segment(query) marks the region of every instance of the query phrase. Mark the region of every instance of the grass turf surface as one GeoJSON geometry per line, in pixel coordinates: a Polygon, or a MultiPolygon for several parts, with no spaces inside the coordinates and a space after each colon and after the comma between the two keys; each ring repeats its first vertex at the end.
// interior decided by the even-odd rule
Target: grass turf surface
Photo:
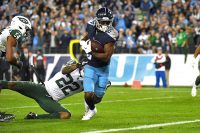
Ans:
{"type": "MultiPolygon", "coordinates": [[[[0,132],[3,133],[16,132],[25,133],[30,132],[28,133],[37,132],[41,133],[52,132],[61,132],[74,133],[90,131],[95,130],[100,130],[116,128],[127,128],[145,125],[164,123],[182,121],[193,120],[200,119],[200,114],[199,103],[200,98],[199,96],[192,98],[190,94],[191,88],[178,88],[158,89],[147,87],[145,87],[140,90],[134,90],[128,87],[110,87],[107,91],[102,103],[97,105],[98,112],[96,116],[89,121],[80,121],[84,111],[83,98],[83,93],[78,94],[67,98],[61,101],[64,106],[71,111],[72,115],[71,120],[23,120],[27,113],[31,111],[40,114],[45,112],[39,107],[35,101],[29,98],[23,96],[15,92],[8,90],[3,90],[0,95],[0,111],[5,111],[8,113],[12,113],[16,115],[16,119],[10,122],[0,122],[0,132]]],[[[160,126],[155,128],[134,130],[134,132],[138,133],[149,132],[147,133],[164,132],[168,133],[171,132],[179,132],[183,133],[194,132],[200,132],[200,122],[195,123],[191,123],[178,125],[173,125],[164,127],[160,126]]],[[[118,131],[124,133],[133,132],[133,130],[127,130],[129,131],[118,131]]]]}

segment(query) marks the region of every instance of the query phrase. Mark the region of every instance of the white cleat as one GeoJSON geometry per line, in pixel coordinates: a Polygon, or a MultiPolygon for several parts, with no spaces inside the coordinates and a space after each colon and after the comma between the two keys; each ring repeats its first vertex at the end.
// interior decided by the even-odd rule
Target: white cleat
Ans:
{"type": "Polygon", "coordinates": [[[197,91],[196,86],[193,86],[191,93],[192,97],[195,97],[197,95],[197,91]]]}
{"type": "Polygon", "coordinates": [[[90,120],[97,112],[96,106],[93,110],[91,110],[89,109],[87,113],[83,116],[82,120],[90,120]]]}

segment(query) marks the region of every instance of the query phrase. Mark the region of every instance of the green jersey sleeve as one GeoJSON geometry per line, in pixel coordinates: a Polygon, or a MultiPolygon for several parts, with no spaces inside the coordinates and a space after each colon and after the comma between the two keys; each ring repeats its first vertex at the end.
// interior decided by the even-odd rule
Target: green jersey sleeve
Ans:
{"type": "Polygon", "coordinates": [[[18,43],[22,41],[23,36],[21,32],[18,30],[10,30],[10,34],[16,39],[18,43]]]}

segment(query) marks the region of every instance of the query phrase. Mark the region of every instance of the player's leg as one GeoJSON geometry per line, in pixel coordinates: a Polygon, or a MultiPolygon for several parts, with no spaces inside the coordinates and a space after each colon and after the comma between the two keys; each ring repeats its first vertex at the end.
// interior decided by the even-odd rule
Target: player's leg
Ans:
{"type": "Polygon", "coordinates": [[[192,89],[191,94],[194,98],[197,94],[197,90],[196,87],[200,84],[200,75],[196,77],[195,84],[194,82],[192,89]]]}
{"type": "Polygon", "coordinates": [[[84,68],[84,79],[83,83],[85,95],[84,94],[85,102],[85,111],[86,111],[84,116],[83,116],[82,120],[87,120],[91,118],[90,115],[91,117],[91,115],[96,113],[95,106],[93,98],[94,94],[94,90],[95,84],[97,80],[97,75],[95,73],[95,68],[92,67],[88,65],[85,65],[84,68]],[[89,117],[85,117],[88,116],[87,113],[88,115],[89,113],[89,117]],[[89,106],[89,110],[88,108],[89,106]]]}
{"type": "MultiPolygon", "coordinates": [[[[101,68],[95,68],[95,73],[97,74],[98,78],[97,82],[96,83],[94,88],[95,88],[94,90],[95,92],[92,96],[93,103],[94,105],[98,103],[102,100],[103,95],[105,94],[105,90],[108,82],[108,72],[109,68],[107,67],[103,67],[101,68]]],[[[88,113],[86,113],[82,120],[88,120],[92,118],[97,112],[96,108],[92,109],[94,110],[89,110],[88,113]]]]}
{"type": "Polygon", "coordinates": [[[108,77],[106,76],[101,76],[103,77],[99,77],[99,79],[98,83],[95,88],[95,93],[93,97],[94,99],[94,103],[96,104],[100,103],[105,93],[107,84],[108,82],[108,77]]]}
{"type": "MultiPolygon", "coordinates": [[[[11,90],[16,91],[22,94],[35,100],[46,112],[50,113],[51,114],[39,115],[38,115],[37,119],[44,118],[61,118],[63,119],[70,118],[71,114],[70,115],[69,111],[64,108],[58,103],[49,97],[48,97],[49,95],[44,86],[40,84],[36,84],[31,82],[19,81],[21,82],[7,81],[0,81],[2,88],[8,88],[11,90]]],[[[35,118],[34,113],[31,113],[29,114],[30,118],[34,118],[35,118]],[[32,117],[31,116],[32,114],[32,117]]]]}
{"type": "MultiPolygon", "coordinates": [[[[19,92],[20,93],[23,95],[28,96],[26,97],[35,98],[33,97],[37,96],[38,93],[37,93],[32,92],[37,90],[38,89],[36,88],[41,89],[37,87],[39,86],[35,86],[37,85],[30,82],[26,82],[28,81],[23,82],[7,81],[0,81],[0,89],[8,89],[19,92]]],[[[0,111],[0,121],[7,121],[11,120],[15,118],[15,115],[11,114],[1,113],[0,111]]]]}
{"type": "MultiPolygon", "coordinates": [[[[97,104],[101,102],[103,97],[102,95],[102,97],[98,97],[99,95],[97,93],[99,92],[95,92],[93,96],[94,105],[95,104],[97,104]],[[97,96],[97,95],[98,95],[98,96],[97,96]]],[[[85,109],[85,114],[89,111],[89,107],[87,103],[85,102],[84,101],[85,109]]],[[[111,85],[111,83],[109,80],[104,90],[106,91],[111,85]]],[[[95,88],[99,86],[97,84],[95,88]]],[[[98,89],[97,88],[97,90],[98,90],[98,89]]],[[[104,93],[105,93],[105,92],[104,91],[104,93]]]]}
{"type": "Polygon", "coordinates": [[[37,102],[43,110],[44,110],[50,114],[36,114],[31,112],[27,115],[25,119],[69,119],[71,117],[71,113],[66,109],[60,105],[60,104],[49,97],[41,97],[37,102]]]}
{"type": "Polygon", "coordinates": [[[37,99],[41,93],[40,94],[41,89],[43,86],[39,84],[36,84],[32,82],[26,81],[0,81],[0,85],[2,89],[7,89],[18,92],[19,93],[20,93],[25,96],[35,99],[37,99]]]}
{"type": "Polygon", "coordinates": [[[90,66],[86,65],[84,68],[84,79],[83,83],[85,95],[85,97],[84,95],[85,101],[88,105],[91,110],[93,110],[95,107],[93,101],[94,89],[96,80],[96,76],[94,68],[90,66]]]}
{"type": "Polygon", "coordinates": [[[46,114],[36,115],[36,114],[31,112],[27,115],[26,119],[67,119],[71,117],[71,113],[66,109],[63,107],[57,102],[53,100],[46,90],[44,86],[41,86],[41,87],[37,94],[37,97],[33,99],[39,104],[39,105],[42,109],[49,113],[50,114],[46,114]]]}
{"type": "MultiPolygon", "coordinates": [[[[109,81],[108,81],[106,86],[104,90],[104,92],[102,96],[98,96],[101,94],[97,94],[99,93],[95,91],[95,93],[93,97],[94,99],[94,103],[97,104],[101,102],[106,90],[111,86],[111,82],[109,81]]],[[[101,89],[103,89],[102,87],[101,89]]],[[[97,88],[97,90],[98,90],[98,89],[97,88]]]]}

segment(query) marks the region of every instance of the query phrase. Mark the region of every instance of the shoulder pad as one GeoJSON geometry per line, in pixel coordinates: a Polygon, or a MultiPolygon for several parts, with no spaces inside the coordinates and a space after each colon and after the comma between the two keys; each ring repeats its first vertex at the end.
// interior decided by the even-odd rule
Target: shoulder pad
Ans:
{"type": "Polygon", "coordinates": [[[92,19],[88,21],[88,24],[94,26],[95,26],[96,22],[95,19],[92,19]]]}
{"type": "Polygon", "coordinates": [[[113,27],[111,27],[105,32],[116,41],[118,38],[119,34],[117,30],[113,27]]]}
{"type": "Polygon", "coordinates": [[[22,36],[23,36],[21,32],[18,30],[11,30],[9,31],[12,36],[18,41],[22,40],[22,36]]]}

